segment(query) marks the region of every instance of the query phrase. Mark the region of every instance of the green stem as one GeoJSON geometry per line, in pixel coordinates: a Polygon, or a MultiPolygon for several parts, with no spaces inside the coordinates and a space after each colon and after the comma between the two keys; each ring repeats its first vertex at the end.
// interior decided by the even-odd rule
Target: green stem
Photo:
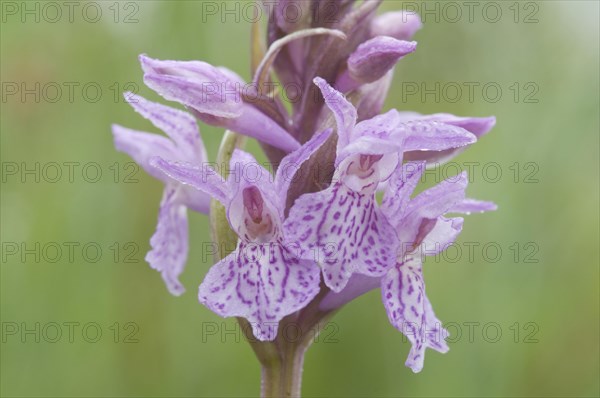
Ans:
{"type": "Polygon", "coordinates": [[[283,348],[280,344],[281,356],[274,357],[271,362],[263,363],[261,377],[261,395],[263,398],[272,397],[301,397],[301,385],[305,347],[291,342],[286,342],[283,348]]]}
{"type": "Polygon", "coordinates": [[[280,366],[262,366],[261,371],[261,397],[279,397],[280,385],[279,381],[280,379],[280,366]]]}
{"type": "Polygon", "coordinates": [[[261,397],[300,397],[304,359],[305,352],[334,315],[336,311],[322,312],[318,310],[318,300],[299,312],[298,317],[293,316],[281,322],[277,338],[274,342],[278,352],[256,354],[261,359],[262,369],[261,397]],[[301,331],[300,338],[291,340],[292,336],[286,336],[285,332],[286,328],[290,323],[295,324],[301,331]]]}
{"type": "Polygon", "coordinates": [[[302,372],[303,372],[304,355],[307,347],[303,347],[302,345],[290,344],[290,347],[285,355],[283,366],[282,389],[285,397],[300,397],[301,395],[302,372]]]}

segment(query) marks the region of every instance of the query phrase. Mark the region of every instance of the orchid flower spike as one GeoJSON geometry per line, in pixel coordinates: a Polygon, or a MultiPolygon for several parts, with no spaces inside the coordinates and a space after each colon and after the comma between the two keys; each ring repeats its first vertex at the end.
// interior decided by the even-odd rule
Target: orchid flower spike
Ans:
{"type": "Polygon", "coordinates": [[[408,10],[376,14],[380,1],[328,0],[263,0],[269,16],[264,35],[256,22],[250,31],[252,81],[248,83],[231,70],[199,61],[160,60],[139,55],[146,85],[168,101],[180,102],[187,112],[151,102],[127,92],[126,98],[132,107],[169,137],[113,126],[115,147],[131,156],[147,172],[165,184],[156,228],[146,260],[161,273],[169,291],[177,296],[185,291],[179,280],[188,256],[187,208],[204,214],[212,210],[211,225],[215,241],[230,243],[219,251],[229,253],[210,268],[198,290],[199,301],[220,316],[246,318],[257,340],[248,339],[263,367],[263,396],[299,396],[303,353],[332,312],[364,293],[379,287],[390,324],[406,335],[412,346],[405,364],[415,372],[422,370],[426,348],[447,352],[446,333],[426,296],[422,270],[424,257],[446,250],[462,231],[464,219],[448,213],[467,213],[495,210],[495,203],[466,199],[467,178],[464,173],[412,196],[426,168],[451,159],[490,131],[496,121],[494,117],[461,117],[443,113],[424,115],[414,112],[382,111],[397,62],[416,51],[415,33],[422,27],[420,16],[408,10]],[[225,135],[217,159],[228,159],[229,173],[222,175],[209,165],[196,120],[232,131],[225,135]],[[242,149],[236,133],[257,139],[269,161],[267,168],[242,149]],[[294,321],[303,336],[292,343],[277,333],[294,321]],[[279,83],[284,90],[272,88],[279,83]]]}

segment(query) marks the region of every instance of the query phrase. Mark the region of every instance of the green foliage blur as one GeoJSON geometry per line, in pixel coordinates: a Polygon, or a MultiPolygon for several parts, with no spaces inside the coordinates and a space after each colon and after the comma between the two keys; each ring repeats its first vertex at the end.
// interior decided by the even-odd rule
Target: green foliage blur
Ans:
{"type": "MultiPolygon", "coordinates": [[[[182,280],[189,291],[179,298],[169,295],[159,275],[143,261],[155,226],[162,184],[130,166],[128,157],[114,150],[110,128],[112,122],[140,130],[158,132],[123,102],[120,92],[133,89],[152,100],[160,98],[144,86],[137,57],[141,52],[160,59],[199,60],[229,67],[248,80],[250,23],[235,15],[206,16],[201,1],[96,2],[103,14],[97,23],[85,21],[82,2],[70,21],[65,6],[57,23],[52,8],[36,22],[34,16],[9,13],[3,0],[1,32],[1,242],[1,396],[257,396],[261,369],[233,320],[219,318],[197,302],[196,289],[212,262],[207,252],[209,229],[207,217],[190,213],[191,254],[182,280]],[[40,83],[40,100],[20,90],[34,87],[40,83]]],[[[483,2],[474,11],[473,23],[461,2],[462,17],[456,23],[453,9],[442,10],[443,2],[411,2],[440,12],[427,15],[423,28],[416,36],[418,50],[399,63],[386,107],[419,112],[498,117],[496,129],[449,165],[427,175],[432,183],[474,164],[469,196],[499,203],[498,212],[466,217],[464,231],[453,251],[424,265],[428,294],[437,313],[453,333],[450,352],[444,355],[428,350],[423,372],[416,375],[403,365],[410,345],[388,322],[378,291],[373,291],[342,309],[306,357],[303,387],[304,396],[392,397],[401,396],[599,396],[599,56],[598,1],[497,2],[504,14],[493,24],[482,16],[483,2]],[[466,82],[475,83],[471,99],[466,82]]],[[[200,125],[210,158],[214,159],[223,131],[200,125]]],[[[395,10],[403,3],[387,0],[381,10],[395,10]]],[[[235,2],[211,2],[221,7],[235,8],[235,2]]],[[[88,9],[88,19],[94,19],[94,9],[88,9]]]]}

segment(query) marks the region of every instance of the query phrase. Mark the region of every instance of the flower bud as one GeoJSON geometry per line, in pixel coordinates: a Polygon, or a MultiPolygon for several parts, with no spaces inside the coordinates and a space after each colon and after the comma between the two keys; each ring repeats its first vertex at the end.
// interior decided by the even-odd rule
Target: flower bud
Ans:
{"type": "Polygon", "coordinates": [[[399,40],[386,36],[378,36],[363,43],[351,54],[348,60],[348,71],[353,80],[363,83],[371,83],[383,77],[401,58],[415,50],[417,43],[399,40]]]}
{"type": "Polygon", "coordinates": [[[410,11],[396,11],[394,12],[388,12],[376,17],[371,24],[371,32],[372,36],[378,36],[382,35],[394,37],[395,39],[402,40],[410,40],[413,36],[422,26],[422,25],[419,15],[410,11]]]}

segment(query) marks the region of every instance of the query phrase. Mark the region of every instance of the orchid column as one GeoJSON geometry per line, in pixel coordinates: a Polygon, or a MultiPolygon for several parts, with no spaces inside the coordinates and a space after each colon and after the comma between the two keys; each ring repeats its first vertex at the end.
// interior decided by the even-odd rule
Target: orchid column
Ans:
{"type": "Polygon", "coordinates": [[[236,317],[262,367],[261,396],[299,396],[305,351],[335,312],[359,295],[379,287],[391,324],[408,337],[413,346],[406,364],[415,372],[422,370],[425,348],[446,352],[446,333],[428,301],[421,272],[423,255],[444,250],[455,240],[464,225],[461,217],[445,218],[447,212],[469,213],[496,209],[493,203],[465,199],[466,175],[461,175],[410,198],[425,167],[457,155],[489,131],[495,123],[495,118],[459,117],[447,114],[424,115],[393,110],[381,113],[396,62],[416,51],[417,43],[409,40],[421,26],[418,15],[401,11],[375,16],[379,2],[283,0],[264,2],[270,16],[264,42],[258,24],[251,26],[252,81],[247,83],[233,71],[198,61],[159,60],[140,55],[145,84],[167,100],[179,103],[187,112],[127,95],[132,107],[171,138],[114,127],[115,145],[165,184],[157,229],[150,241],[152,248],[146,258],[153,268],[160,271],[171,294],[180,295],[185,289],[178,279],[187,261],[187,209],[210,214],[213,238],[221,253],[199,286],[199,302],[222,317],[236,317]],[[223,142],[214,160],[225,169],[213,169],[200,139],[197,121],[224,128],[223,142]],[[243,149],[246,136],[258,140],[270,163],[264,167],[243,149]],[[300,88],[299,100],[286,105],[280,90],[263,90],[273,86],[300,88]],[[293,21],[285,19],[287,6],[301,11],[293,21]],[[378,202],[376,192],[383,192],[383,203],[378,202]],[[293,337],[285,332],[294,329],[293,337]]]}

